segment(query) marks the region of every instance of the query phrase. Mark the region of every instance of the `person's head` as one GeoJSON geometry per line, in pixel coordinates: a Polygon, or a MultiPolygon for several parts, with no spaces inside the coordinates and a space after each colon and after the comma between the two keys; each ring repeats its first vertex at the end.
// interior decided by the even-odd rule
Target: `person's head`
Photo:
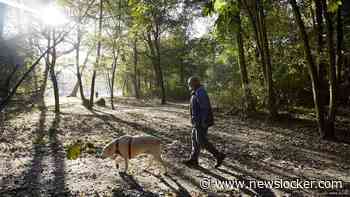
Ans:
{"type": "Polygon", "coordinates": [[[193,76],[189,78],[187,82],[188,82],[189,91],[190,90],[196,90],[201,84],[200,85],[200,81],[199,77],[193,76]]]}

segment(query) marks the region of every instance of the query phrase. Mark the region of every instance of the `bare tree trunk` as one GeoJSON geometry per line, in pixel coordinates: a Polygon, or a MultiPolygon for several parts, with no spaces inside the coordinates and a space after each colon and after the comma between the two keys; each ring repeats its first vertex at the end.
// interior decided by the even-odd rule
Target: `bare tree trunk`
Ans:
{"type": "Polygon", "coordinates": [[[79,88],[79,82],[77,81],[74,86],[71,93],[67,96],[69,97],[77,97],[77,95],[79,88]]]}
{"type": "Polygon", "coordinates": [[[115,109],[114,104],[114,94],[115,78],[117,65],[118,57],[120,52],[120,48],[119,47],[121,46],[118,46],[117,52],[116,54],[115,47],[114,45],[113,48],[113,60],[112,71],[112,75],[110,85],[110,94],[111,106],[113,110],[115,109]]]}
{"type": "MultiPolygon", "coordinates": [[[[79,89],[80,96],[83,104],[83,105],[88,106],[88,102],[89,103],[85,96],[84,91],[82,80],[82,77],[83,73],[88,61],[88,59],[92,51],[92,49],[89,50],[84,60],[81,71],[80,68],[80,54],[81,38],[82,34],[81,33],[80,25],[78,22],[77,27],[77,41],[76,52],[75,61],[76,69],[77,81],[71,94],[69,95],[72,97],[76,97],[76,95],[79,89]]],[[[80,18],[79,21],[81,21],[80,18]]]]}
{"type": "Polygon", "coordinates": [[[323,17],[322,5],[321,0],[315,0],[316,12],[316,18],[317,26],[316,24],[317,38],[317,43],[318,62],[317,66],[318,72],[318,76],[320,79],[320,83],[322,83],[322,81],[321,77],[323,77],[321,65],[322,61],[323,42],[323,17]]]}
{"type": "Polygon", "coordinates": [[[267,93],[266,94],[267,104],[267,108],[269,112],[271,118],[277,117],[277,112],[274,95],[271,65],[271,59],[269,51],[269,47],[265,22],[262,5],[260,0],[256,0],[251,2],[253,7],[249,7],[247,1],[243,0],[242,3],[246,8],[253,28],[256,41],[261,60],[263,76],[264,76],[264,82],[267,93]]]}
{"type": "Polygon", "coordinates": [[[158,28],[157,26],[155,32],[153,32],[153,40],[151,34],[152,33],[147,32],[147,42],[151,53],[151,57],[154,70],[156,78],[157,88],[158,86],[158,92],[160,92],[161,102],[161,104],[165,104],[166,102],[165,94],[165,90],[163,76],[161,65],[160,43],[158,32],[158,28]]]}
{"type": "Polygon", "coordinates": [[[135,96],[138,100],[140,97],[139,91],[138,76],[138,58],[137,41],[137,37],[135,37],[134,41],[133,45],[134,44],[133,50],[134,60],[134,66],[133,81],[135,93],[135,96]]]}
{"type": "MultiPolygon", "coordinates": [[[[246,64],[244,50],[244,43],[242,35],[241,19],[240,15],[241,13],[238,13],[237,17],[238,27],[237,34],[236,32],[237,37],[237,41],[239,53],[239,62],[242,85],[242,88],[244,92],[244,97],[245,97],[244,101],[245,105],[245,111],[249,112],[250,111],[254,111],[255,107],[254,106],[254,101],[253,103],[249,82],[248,75],[246,67],[246,64]]],[[[238,0],[238,7],[240,11],[241,12],[241,0],[238,0]]]]}
{"type": "Polygon", "coordinates": [[[79,13],[77,23],[77,46],[75,47],[76,53],[75,59],[76,63],[77,82],[70,96],[76,96],[78,90],[80,90],[80,95],[82,102],[83,105],[85,106],[89,106],[89,102],[86,98],[84,94],[83,84],[82,81],[82,77],[83,71],[86,66],[88,59],[89,56],[91,52],[91,49],[88,53],[85,60],[84,61],[83,67],[80,73],[80,49],[82,37],[81,27],[80,25],[82,22],[84,17],[87,15],[88,11],[91,7],[95,1],[96,0],[91,0],[89,3],[88,7],[85,11],[84,13],[81,13],[82,10],[79,10],[79,13]]]}
{"type": "MultiPolygon", "coordinates": [[[[52,50],[51,54],[50,71],[50,76],[53,86],[54,93],[55,105],[55,112],[58,113],[60,112],[59,99],[59,92],[57,79],[55,71],[56,60],[57,56],[56,51],[56,47],[53,47],[52,50]]],[[[56,38],[55,33],[56,35],[55,29],[52,30],[52,35],[53,45],[56,46],[56,38]]],[[[50,49],[50,46],[49,47],[50,49]]]]}
{"type": "Polygon", "coordinates": [[[139,96],[141,96],[141,73],[139,68],[137,71],[137,85],[139,92],[139,96]]]}
{"type": "MultiPolygon", "coordinates": [[[[120,43],[118,43],[117,51],[117,55],[115,49],[116,42],[115,41],[118,38],[114,38],[116,39],[113,41],[113,59],[112,72],[112,76],[110,84],[110,94],[111,106],[113,110],[115,109],[114,104],[114,91],[115,81],[116,69],[118,61],[118,57],[120,54],[120,43]]],[[[117,37],[120,38],[121,34],[121,15],[122,3],[120,0],[118,6],[119,9],[117,33],[117,37]]]]}
{"type": "Polygon", "coordinates": [[[319,83],[320,95],[319,100],[320,98],[320,116],[322,119],[322,121],[325,121],[325,114],[326,116],[325,109],[327,93],[327,83],[325,79],[326,75],[325,68],[326,65],[324,61],[323,48],[324,48],[323,39],[323,15],[322,0],[315,0],[316,14],[316,18],[317,26],[316,24],[317,40],[317,75],[319,83]]]}
{"type": "Polygon", "coordinates": [[[259,32],[258,31],[258,22],[257,9],[256,2],[255,2],[252,4],[255,6],[252,12],[252,8],[248,5],[246,0],[243,0],[242,2],[244,6],[245,6],[248,13],[249,18],[252,24],[254,35],[256,42],[258,51],[261,57],[262,70],[264,78],[264,79],[268,78],[266,76],[266,69],[265,63],[264,50],[262,46],[261,36],[259,32]]]}
{"type": "Polygon", "coordinates": [[[98,38],[97,49],[96,64],[95,62],[92,78],[91,87],[90,98],[89,109],[92,109],[94,105],[95,86],[96,74],[96,69],[99,65],[100,63],[101,49],[101,45],[102,27],[103,7],[103,0],[100,0],[99,15],[99,25],[98,38]]]}
{"type": "Polygon", "coordinates": [[[114,103],[114,92],[115,76],[116,68],[116,64],[115,60],[114,60],[112,68],[112,76],[110,86],[110,97],[111,107],[114,111],[115,108],[114,103]]]}
{"type": "Polygon", "coordinates": [[[42,102],[41,103],[43,104],[45,92],[47,86],[47,82],[49,74],[50,66],[50,51],[51,39],[50,30],[48,30],[47,33],[47,42],[48,40],[47,46],[48,52],[46,53],[45,62],[45,69],[43,75],[43,81],[40,88],[40,98],[42,102]]]}
{"type": "Polygon", "coordinates": [[[290,0],[293,10],[296,21],[299,27],[300,34],[304,44],[304,49],[308,66],[309,73],[311,80],[313,93],[314,105],[316,114],[316,118],[318,123],[318,127],[321,138],[323,138],[325,134],[325,123],[321,108],[322,108],[320,100],[320,93],[318,75],[317,68],[313,59],[313,57],[311,53],[311,48],[310,48],[308,36],[306,32],[304,23],[302,20],[300,12],[296,2],[296,0],[290,0]]]}
{"type": "Polygon", "coordinates": [[[156,47],[158,52],[157,51],[157,56],[156,63],[158,75],[158,86],[160,87],[161,91],[161,104],[166,104],[165,88],[164,83],[163,74],[161,66],[161,61],[160,56],[159,45],[157,44],[158,46],[156,47]]]}
{"type": "Polygon", "coordinates": [[[162,69],[161,64],[160,44],[159,30],[159,26],[157,25],[156,25],[156,29],[154,37],[154,42],[156,54],[155,61],[156,62],[155,66],[157,67],[156,70],[158,77],[158,87],[160,88],[161,98],[161,104],[166,104],[166,99],[164,82],[162,69]]]}
{"type": "Polygon", "coordinates": [[[83,102],[84,103],[85,98],[82,87],[82,84],[80,70],[80,52],[81,36],[80,21],[81,23],[80,17],[77,24],[77,37],[76,50],[75,61],[76,69],[77,81],[71,94],[69,95],[72,97],[76,97],[77,92],[79,89],[79,87],[81,87],[80,90],[81,90],[80,92],[81,94],[80,95],[83,102]]]}
{"type": "MultiPolygon", "coordinates": [[[[343,53],[342,55],[344,37],[343,26],[342,12],[343,4],[338,8],[337,15],[337,53],[337,72],[336,70],[337,76],[337,83],[339,84],[341,80],[341,74],[343,62],[343,53]]],[[[342,1],[341,1],[342,3],[344,2],[342,1]]]]}
{"type": "Polygon", "coordinates": [[[323,8],[324,15],[326,20],[328,42],[329,68],[329,83],[330,87],[329,96],[329,106],[328,110],[327,127],[326,134],[325,138],[334,139],[335,139],[334,126],[335,119],[336,115],[336,105],[337,89],[336,60],[336,51],[334,47],[334,30],[330,14],[327,9],[327,7],[326,0],[322,0],[323,8]]]}
{"type": "Polygon", "coordinates": [[[274,118],[278,115],[277,113],[275,96],[273,86],[272,71],[271,58],[269,49],[269,45],[267,36],[267,32],[265,22],[265,16],[264,16],[262,4],[260,0],[256,0],[257,12],[258,19],[259,31],[261,34],[261,38],[262,44],[260,45],[264,48],[262,56],[264,56],[265,62],[265,74],[266,72],[265,84],[267,92],[267,107],[269,111],[270,117],[270,118],[274,118]]]}
{"type": "Polygon", "coordinates": [[[69,96],[72,97],[76,97],[79,89],[80,94],[81,98],[84,98],[86,102],[86,100],[83,89],[82,78],[84,71],[87,65],[88,59],[91,53],[91,49],[86,56],[81,69],[81,71],[79,66],[79,69],[76,69],[77,75],[77,81],[72,91],[69,96]]]}
{"type": "Polygon", "coordinates": [[[80,20],[78,20],[77,29],[77,41],[75,61],[76,63],[76,69],[77,81],[71,94],[69,95],[72,97],[76,97],[78,91],[80,86],[80,95],[83,102],[84,103],[85,98],[82,87],[82,84],[80,70],[80,51],[81,35],[80,24],[80,20]]]}

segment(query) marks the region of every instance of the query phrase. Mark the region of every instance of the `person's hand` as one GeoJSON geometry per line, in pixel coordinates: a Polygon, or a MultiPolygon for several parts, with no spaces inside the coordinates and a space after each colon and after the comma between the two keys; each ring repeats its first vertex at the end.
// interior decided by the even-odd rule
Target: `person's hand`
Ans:
{"type": "Polygon", "coordinates": [[[195,128],[200,128],[201,126],[199,122],[193,121],[192,122],[192,127],[195,128]]]}

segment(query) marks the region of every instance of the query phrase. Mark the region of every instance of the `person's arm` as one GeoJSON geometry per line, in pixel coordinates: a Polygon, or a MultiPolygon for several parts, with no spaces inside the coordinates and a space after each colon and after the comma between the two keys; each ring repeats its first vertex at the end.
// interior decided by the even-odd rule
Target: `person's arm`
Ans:
{"type": "Polygon", "coordinates": [[[193,126],[197,127],[200,126],[201,120],[200,111],[200,107],[197,96],[196,95],[192,95],[191,100],[192,113],[191,116],[192,116],[191,119],[193,126]]]}
{"type": "Polygon", "coordinates": [[[198,90],[197,96],[200,108],[200,122],[202,127],[207,127],[207,123],[209,111],[209,104],[210,106],[209,98],[205,90],[203,89],[199,91],[198,90]]]}

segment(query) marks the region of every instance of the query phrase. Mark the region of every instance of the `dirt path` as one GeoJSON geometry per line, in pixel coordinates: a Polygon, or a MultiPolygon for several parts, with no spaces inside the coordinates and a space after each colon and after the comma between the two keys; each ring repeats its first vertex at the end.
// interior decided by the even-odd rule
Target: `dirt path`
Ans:
{"type": "Polygon", "coordinates": [[[0,196],[206,196],[234,196],[238,195],[249,196],[257,195],[266,196],[280,196],[284,194],[319,195],[335,192],[350,195],[350,146],[342,143],[322,142],[317,141],[317,132],[312,122],[305,120],[282,120],[277,124],[267,124],[258,120],[247,120],[243,121],[236,117],[217,116],[216,124],[209,132],[210,138],[219,148],[227,153],[228,158],[220,169],[214,169],[215,161],[212,156],[205,152],[201,153],[200,168],[191,169],[181,164],[182,160],[188,157],[190,150],[190,134],[191,128],[188,122],[187,106],[183,104],[154,105],[120,98],[115,111],[108,108],[96,107],[92,112],[82,107],[77,99],[65,99],[62,104],[62,112],[58,117],[53,114],[49,101],[47,109],[28,111],[6,121],[4,131],[0,139],[0,196]],[[67,148],[78,141],[99,148],[103,147],[108,141],[125,134],[133,135],[142,134],[153,135],[163,140],[163,156],[168,163],[169,171],[168,175],[158,175],[160,167],[154,166],[145,171],[149,157],[141,156],[131,161],[131,175],[119,173],[110,159],[103,160],[97,157],[95,152],[86,148],[76,160],[67,160],[66,155],[67,148]],[[249,188],[247,182],[254,181],[281,180],[342,180],[343,189],[285,189],[249,188]],[[232,189],[225,191],[213,186],[208,190],[201,189],[201,180],[209,179],[213,181],[240,180],[245,181],[246,188],[232,189]]]}

